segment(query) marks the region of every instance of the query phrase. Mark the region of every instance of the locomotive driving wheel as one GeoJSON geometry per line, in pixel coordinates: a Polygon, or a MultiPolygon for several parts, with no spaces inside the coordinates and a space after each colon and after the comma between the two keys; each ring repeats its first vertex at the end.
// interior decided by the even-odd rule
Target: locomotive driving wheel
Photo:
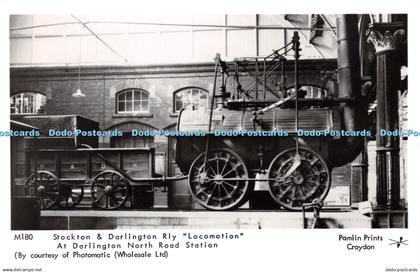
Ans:
{"type": "Polygon", "coordinates": [[[227,210],[235,208],[246,202],[248,193],[251,189],[250,183],[247,179],[248,175],[247,169],[244,163],[238,155],[232,151],[227,149],[208,150],[207,162],[205,167],[205,152],[198,156],[192,164],[189,173],[189,188],[192,195],[198,202],[202,206],[211,210],[227,210]]]}
{"type": "Polygon", "coordinates": [[[110,170],[105,170],[97,175],[94,179],[91,189],[91,193],[94,200],[94,205],[102,209],[111,210],[116,209],[122,206],[125,202],[129,194],[129,190],[130,186],[126,178],[120,173],[116,171],[110,170]]]}
{"type": "Polygon", "coordinates": [[[39,171],[34,173],[30,176],[26,182],[25,191],[26,189],[26,195],[31,196],[36,196],[40,204],[40,209],[50,209],[59,202],[60,194],[60,186],[58,178],[52,173],[48,171],[39,171]]]}
{"type": "Polygon", "coordinates": [[[66,208],[73,208],[80,203],[83,198],[84,192],[84,187],[82,186],[74,186],[66,184],[62,184],[61,189],[60,187],[61,195],[59,203],[60,206],[66,208]]]}
{"type": "Polygon", "coordinates": [[[270,165],[269,170],[269,178],[275,179],[269,181],[269,191],[274,200],[282,206],[291,210],[301,210],[304,203],[310,203],[315,199],[323,200],[328,193],[331,183],[329,170],[323,159],[316,153],[307,149],[299,148],[299,153],[296,152],[296,149],[288,149],[276,156],[270,165]]]}

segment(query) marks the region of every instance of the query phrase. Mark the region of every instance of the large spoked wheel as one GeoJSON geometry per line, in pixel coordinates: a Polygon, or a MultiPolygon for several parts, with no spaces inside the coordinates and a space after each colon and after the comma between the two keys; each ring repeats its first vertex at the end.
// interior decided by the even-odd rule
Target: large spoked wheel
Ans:
{"type": "Polygon", "coordinates": [[[116,171],[111,170],[107,170],[98,174],[94,179],[91,189],[91,193],[94,201],[94,205],[102,209],[111,210],[117,209],[123,205],[129,195],[129,190],[130,186],[127,180],[123,175],[116,171]]]}
{"type": "Polygon", "coordinates": [[[61,195],[59,203],[60,207],[63,207],[69,209],[73,208],[79,204],[83,198],[84,194],[84,187],[82,186],[74,186],[66,184],[62,184],[61,189],[60,187],[61,195]]]}
{"type": "Polygon", "coordinates": [[[59,201],[60,195],[60,186],[58,178],[52,173],[47,171],[39,171],[34,173],[30,176],[26,182],[26,188],[25,188],[27,196],[36,196],[40,204],[40,209],[49,209],[56,205],[59,201]]]}
{"type": "Polygon", "coordinates": [[[316,199],[323,200],[327,196],[331,182],[329,169],[324,161],[319,155],[312,151],[304,148],[299,148],[299,154],[297,157],[296,149],[289,149],[276,156],[269,167],[269,178],[275,178],[269,182],[269,191],[274,200],[282,206],[291,210],[302,210],[303,203],[311,203],[316,199]]]}
{"type": "Polygon", "coordinates": [[[206,208],[212,210],[226,210],[233,209],[245,203],[251,188],[250,182],[247,180],[248,176],[247,168],[244,163],[238,155],[232,151],[227,149],[217,149],[213,150],[209,150],[206,167],[204,170],[204,164],[205,154],[203,153],[198,156],[192,164],[189,173],[189,188],[192,195],[197,201],[201,205],[206,208]]]}

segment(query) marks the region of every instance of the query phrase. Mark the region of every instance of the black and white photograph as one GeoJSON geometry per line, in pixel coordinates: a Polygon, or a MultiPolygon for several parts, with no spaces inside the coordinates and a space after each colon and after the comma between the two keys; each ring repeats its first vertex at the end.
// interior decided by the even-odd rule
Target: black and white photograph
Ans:
{"type": "Polygon", "coordinates": [[[28,136],[11,138],[12,204],[12,228],[45,229],[171,228],[373,228],[407,228],[406,168],[406,143],[408,136],[403,133],[407,117],[407,14],[327,14],[233,15],[132,17],[122,18],[83,16],[10,15],[11,72],[10,101],[11,128],[28,136]]]}
{"type": "Polygon", "coordinates": [[[365,5],[319,8],[290,3],[281,8],[273,1],[236,5],[219,2],[185,5],[140,2],[124,5],[117,5],[71,2],[22,6],[10,4],[2,15],[3,90],[0,135],[4,181],[1,198],[2,222],[0,269],[4,271],[81,271],[97,269],[107,271],[138,269],[232,270],[245,271],[272,269],[283,271],[418,271],[420,264],[413,254],[420,249],[418,230],[420,226],[417,176],[420,124],[417,119],[418,80],[414,75],[418,65],[415,4],[405,0],[405,8],[387,0],[382,8],[366,0],[365,5]]]}

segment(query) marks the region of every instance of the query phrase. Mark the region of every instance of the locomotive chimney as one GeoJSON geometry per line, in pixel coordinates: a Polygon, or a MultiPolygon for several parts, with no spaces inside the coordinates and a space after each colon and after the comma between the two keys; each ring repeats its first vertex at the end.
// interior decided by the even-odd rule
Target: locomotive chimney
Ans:
{"type": "MultiPolygon", "coordinates": [[[[351,102],[346,102],[341,104],[341,120],[343,120],[342,130],[353,131],[362,130],[365,128],[363,115],[366,114],[365,103],[361,98],[361,90],[359,44],[358,27],[358,18],[356,14],[337,15],[337,45],[338,75],[339,91],[338,93],[340,98],[351,98],[355,100],[351,102]]],[[[361,150],[364,141],[363,137],[342,137],[340,140],[336,141],[331,150],[332,159],[330,163],[333,166],[340,166],[350,161],[354,160],[361,150]],[[345,152],[342,151],[345,146],[345,152]]]]}

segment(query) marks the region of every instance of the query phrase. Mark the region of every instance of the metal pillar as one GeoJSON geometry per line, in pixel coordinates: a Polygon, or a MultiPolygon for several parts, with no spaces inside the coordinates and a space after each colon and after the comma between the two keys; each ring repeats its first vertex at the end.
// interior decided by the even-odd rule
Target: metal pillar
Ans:
{"type": "Polygon", "coordinates": [[[398,92],[400,85],[400,72],[399,53],[397,49],[401,37],[405,34],[402,23],[375,23],[370,25],[367,41],[371,43],[375,46],[377,62],[376,95],[377,101],[376,120],[377,136],[376,134],[377,152],[376,164],[377,172],[377,198],[376,208],[387,208],[398,209],[400,206],[400,187],[399,144],[399,136],[380,136],[380,130],[393,131],[398,130],[399,126],[398,109],[398,92]]]}
{"type": "Polygon", "coordinates": [[[351,165],[351,186],[352,190],[351,195],[351,203],[355,204],[361,202],[368,200],[368,188],[367,184],[368,166],[367,142],[366,137],[365,140],[364,145],[361,152],[356,159],[351,165]]]}

